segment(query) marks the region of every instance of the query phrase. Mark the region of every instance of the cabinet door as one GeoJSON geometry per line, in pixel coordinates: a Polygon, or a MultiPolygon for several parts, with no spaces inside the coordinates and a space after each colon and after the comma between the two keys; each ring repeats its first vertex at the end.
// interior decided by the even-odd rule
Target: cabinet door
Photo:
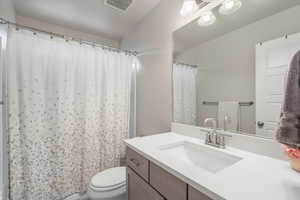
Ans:
{"type": "Polygon", "coordinates": [[[127,168],[127,186],[128,196],[128,200],[163,200],[165,199],[161,196],[150,186],[141,178],[134,172],[128,167],[127,168]]]}
{"type": "Polygon", "coordinates": [[[146,159],[142,156],[133,150],[129,148],[127,148],[126,160],[127,166],[128,166],[132,169],[145,180],[148,181],[148,173],[149,169],[148,167],[149,163],[147,159],[146,159]]]}
{"type": "Polygon", "coordinates": [[[150,162],[150,185],[154,188],[162,195],[168,200],[187,200],[187,184],[182,181],[158,166],[150,162]]]}
{"type": "Polygon", "coordinates": [[[213,200],[202,193],[190,186],[189,187],[189,200],[213,200]]]}

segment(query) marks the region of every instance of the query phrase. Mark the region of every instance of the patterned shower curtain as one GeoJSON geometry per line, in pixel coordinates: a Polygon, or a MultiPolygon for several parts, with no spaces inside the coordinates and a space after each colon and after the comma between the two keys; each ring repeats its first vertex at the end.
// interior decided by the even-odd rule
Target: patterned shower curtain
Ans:
{"type": "Polygon", "coordinates": [[[173,66],[173,102],[174,122],[187,124],[192,125],[196,125],[197,119],[197,85],[196,87],[197,68],[181,64],[174,63],[173,66]]]}
{"type": "Polygon", "coordinates": [[[135,57],[118,52],[113,52],[73,42],[67,42],[61,39],[51,39],[49,35],[39,34],[35,35],[28,31],[10,29],[6,59],[8,91],[8,123],[10,167],[10,192],[11,200],[59,200],[72,194],[85,191],[92,176],[103,170],[120,165],[120,159],[124,154],[124,146],[122,140],[128,138],[131,82],[135,57]]]}

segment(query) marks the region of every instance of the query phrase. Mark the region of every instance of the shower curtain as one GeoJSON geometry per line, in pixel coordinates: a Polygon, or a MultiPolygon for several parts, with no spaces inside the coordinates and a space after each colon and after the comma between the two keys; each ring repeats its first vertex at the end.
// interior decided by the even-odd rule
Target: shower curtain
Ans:
{"type": "Polygon", "coordinates": [[[8,41],[8,49],[6,57],[8,84],[7,92],[8,100],[8,122],[10,169],[10,192],[11,200],[60,200],[72,194],[85,191],[91,177],[102,170],[120,165],[120,158],[124,156],[125,150],[122,140],[129,137],[129,126],[131,82],[136,58],[124,53],[108,51],[103,49],[55,38],[41,34],[34,34],[30,31],[10,29],[8,41]]]}
{"type": "Polygon", "coordinates": [[[178,123],[190,124],[191,125],[196,125],[197,115],[197,108],[196,103],[197,99],[196,92],[197,89],[196,84],[197,68],[181,64],[174,63],[173,66],[173,107],[174,105],[173,113],[174,121],[178,123]]]}

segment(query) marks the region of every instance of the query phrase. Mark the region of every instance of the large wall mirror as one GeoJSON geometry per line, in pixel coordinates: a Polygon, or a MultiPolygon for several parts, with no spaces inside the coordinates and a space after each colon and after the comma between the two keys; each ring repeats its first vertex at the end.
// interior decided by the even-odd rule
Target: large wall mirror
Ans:
{"type": "Polygon", "coordinates": [[[214,5],[208,6],[215,1],[205,2],[197,1],[199,8],[188,16],[184,13],[188,23],[178,28],[173,34],[174,42],[173,84],[174,122],[198,126],[206,126],[205,119],[210,118],[216,118],[218,128],[243,134],[249,134],[262,137],[273,138],[278,124],[281,106],[283,98],[285,79],[289,63],[293,56],[300,48],[300,0],[219,0],[214,5]]]}

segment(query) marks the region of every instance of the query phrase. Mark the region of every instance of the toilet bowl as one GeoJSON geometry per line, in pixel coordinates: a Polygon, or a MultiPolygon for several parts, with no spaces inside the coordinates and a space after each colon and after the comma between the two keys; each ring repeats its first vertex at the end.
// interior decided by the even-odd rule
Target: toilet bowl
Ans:
{"type": "Polygon", "coordinates": [[[126,168],[124,167],[118,167],[114,168],[111,168],[97,174],[92,178],[87,190],[87,195],[90,200],[126,200],[127,198],[126,185],[126,168]]]}

